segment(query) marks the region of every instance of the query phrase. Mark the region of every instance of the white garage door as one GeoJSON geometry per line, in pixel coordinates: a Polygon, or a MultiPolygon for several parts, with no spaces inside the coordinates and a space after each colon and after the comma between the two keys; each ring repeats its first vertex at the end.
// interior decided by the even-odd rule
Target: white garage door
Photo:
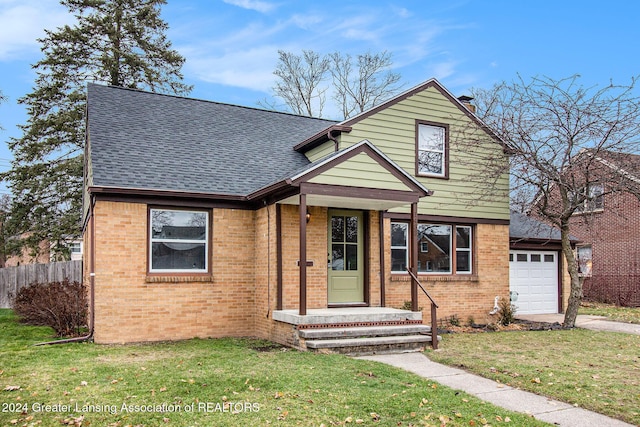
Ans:
{"type": "Polygon", "coordinates": [[[515,250],[510,252],[510,290],[517,293],[517,300],[513,302],[517,307],[516,314],[545,314],[558,312],[558,253],[547,251],[533,251],[515,250]]]}

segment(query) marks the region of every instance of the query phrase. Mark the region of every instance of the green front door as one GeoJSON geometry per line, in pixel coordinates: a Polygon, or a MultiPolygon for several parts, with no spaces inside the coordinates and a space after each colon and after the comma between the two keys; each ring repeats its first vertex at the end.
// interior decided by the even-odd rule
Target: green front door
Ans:
{"type": "Polygon", "coordinates": [[[335,304],[364,303],[364,286],[363,273],[364,269],[363,244],[363,213],[359,211],[339,210],[329,210],[328,237],[328,251],[329,255],[328,270],[328,304],[335,304]]]}

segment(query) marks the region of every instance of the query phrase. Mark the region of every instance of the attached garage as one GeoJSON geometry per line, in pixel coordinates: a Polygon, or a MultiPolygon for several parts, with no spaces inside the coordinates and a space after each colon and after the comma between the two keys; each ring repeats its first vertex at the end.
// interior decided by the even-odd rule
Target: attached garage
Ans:
{"type": "Polygon", "coordinates": [[[510,290],[512,294],[512,299],[517,308],[516,314],[545,314],[558,312],[559,283],[558,278],[558,252],[550,251],[511,250],[509,255],[510,267],[510,290]]]}
{"type": "Polygon", "coordinates": [[[564,299],[563,268],[564,264],[561,255],[560,231],[525,215],[512,212],[510,223],[510,288],[513,303],[517,308],[516,314],[546,314],[563,312],[564,299]]]}

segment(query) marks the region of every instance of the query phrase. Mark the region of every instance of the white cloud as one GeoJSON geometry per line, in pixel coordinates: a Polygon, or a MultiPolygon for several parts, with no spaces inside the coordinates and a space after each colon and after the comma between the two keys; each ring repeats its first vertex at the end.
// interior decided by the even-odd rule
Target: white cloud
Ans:
{"type": "Polygon", "coordinates": [[[392,6],[393,11],[401,18],[408,18],[412,16],[414,14],[407,9],[402,7],[392,6]]]}
{"type": "Polygon", "coordinates": [[[442,61],[444,62],[435,63],[429,67],[434,77],[439,80],[443,80],[453,75],[456,71],[456,65],[457,65],[455,61],[442,61]]]}
{"type": "Polygon", "coordinates": [[[188,59],[185,65],[186,70],[201,80],[208,82],[251,89],[259,91],[268,92],[273,84],[274,80],[273,73],[276,64],[278,47],[270,45],[266,45],[242,50],[233,50],[217,55],[203,55],[196,52],[188,53],[188,59]]]}
{"type": "Polygon", "coordinates": [[[312,29],[323,22],[323,17],[317,14],[295,14],[290,18],[290,22],[297,27],[303,29],[308,30],[312,29]]]}
{"type": "Polygon", "coordinates": [[[0,3],[0,60],[29,57],[39,50],[37,39],[44,36],[44,29],[54,30],[62,25],[73,23],[74,17],[55,0],[5,0],[0,3]]]}
{"type": "Polygon", "coordinates": [[[253,10],[263,13],[267,13],[274,9],[276,6],[275,4],[263,1],[257,0],[223,0],[225,3],[236,6],[246,9],[253,10]]]}

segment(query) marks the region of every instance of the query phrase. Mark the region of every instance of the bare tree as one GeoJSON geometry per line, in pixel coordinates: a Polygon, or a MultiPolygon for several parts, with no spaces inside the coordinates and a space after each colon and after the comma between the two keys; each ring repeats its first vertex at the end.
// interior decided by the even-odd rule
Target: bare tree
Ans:
{"type": "MultiPolygon", "coordinates": [[[[395,94],[400,88],[400,75],[391,71],[391,54],[385,51],[380,53],[368,53],[357,56],[357,62],[354,66],[352,57],[338,52],[323,56],[313,51],[303,50],[302,56],[289,52],[279,51],[279,61],[274,72],[278,79],[273,89],[274,95],[282,100],[295,114],[322,117],[326,101],[327,92],[331,93],[343,118],[362,112],[380,103],[395,94]],[[329,73],[332,78],[332,83],[327,82],[329,73]]],[[[273,104],[261,100],[259,104],[273,109],[273,104]]]]}
{"type": "Polygon", "coordinates": [[[390,53],[385,51],[375,54],[369,52],[357,56],[357,70],[353,70],[352,58],[349,54],[345,55],[337,52],[330,55],[332,68],[330,69],[335,90],[334,98],[342,110],[343,117],[347,118],[353,115],[364,111],[380,103],[395,94],[400,88],[400,74],[391,71],[392,62],[390,53]]]}
{"type": "Polygon", "coordinates": [[[295,114],[311,116],[321,116],[325,101],[326,88],[319,87],[322,81],[326,79],[326,74],[329,68],[329,59],[321,56],[316,52],[304,50],[302,56],[279,50],[279,62],[274,73],[279,79],[273,89],[276,96],[282,98],[295,114]]]}
{"type": "Polygon", "coordinates": [[[582,278],[579,273],[579,265],[571,246],[570,237],[574,214],[588,211],[587,207],[608,194],[625,191],[640,197],[640,184],[626,171],[633,170],[629,153],[638,153],[640,149],[640,98],[634,93],[636,78],[628,85],[614,85],[585,87],[579,83],[579,75],[557,80],[546,77],[535,77],[526,82],[520,75],[513,83],[502,82],[489,90],[473,90],[480,117],[508,144],[511,155],[511,189],[519,201],[528,197],[530,213],[559,229],[561,233],[562,250],[571,280],[570,296],[564,319],[564,328],[573,328],[582,296],[582,278]]]}

